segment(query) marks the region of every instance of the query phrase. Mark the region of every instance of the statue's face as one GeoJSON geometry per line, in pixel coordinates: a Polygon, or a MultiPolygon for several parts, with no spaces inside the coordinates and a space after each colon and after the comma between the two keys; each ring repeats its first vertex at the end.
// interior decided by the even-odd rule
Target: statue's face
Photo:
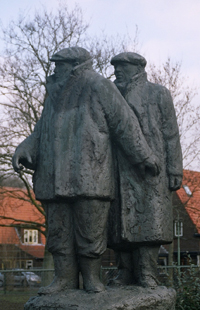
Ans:
{"type": "Polygon", "coordinates": [[[64,62],[58,61],[60,62],[55,62],[55,67],[54,71],[56,80],[56,82],[62,81],[63,79],[67,79],[69,77],[74,66],[72,63],[64,62]]]}
{"type": "Polygon", "coordinates": [[[119,62],[114,65],[115,70],[114,73],[116,77],[116,82],[119,83],[128,83],[131,79],[133,76],[137,74],[139,70],[139,66],[126,62],[119,62]]]}

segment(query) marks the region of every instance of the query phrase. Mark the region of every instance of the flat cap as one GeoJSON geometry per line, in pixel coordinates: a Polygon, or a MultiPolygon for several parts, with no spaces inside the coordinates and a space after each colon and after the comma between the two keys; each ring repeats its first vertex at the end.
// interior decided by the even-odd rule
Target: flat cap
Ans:
{"type": "Polygon", "coordinates": [[[80,63],[82,63],[92,58],[90,54],[86,49],[76,46],[77,47],[73,47],[65,48],[54,54],[50,60],[50,61],[55,62],[59,61],[66,62],[72,62],[76,61],[80,63]]]}
{"type": "Polygon", "coordinates": [[[136,65],[140,65],[144,67],[145,67],[147,63],[146,59],[142,56],[136,53],[132,52],[123,52],[125,53],[121,53],[115,56],[111,59],[111,64],[114,65],[115,63],[122,62],[127,62],[136,65]]]}

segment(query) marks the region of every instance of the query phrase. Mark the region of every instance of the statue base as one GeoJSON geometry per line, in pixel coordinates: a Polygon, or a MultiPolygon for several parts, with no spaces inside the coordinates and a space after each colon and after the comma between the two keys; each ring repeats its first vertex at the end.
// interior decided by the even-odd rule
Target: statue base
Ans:
{"type": "Polygon", "coordinates": [[[175,290],[171,288],[167,288],[163,286],[159,286],[153,289],[149,288],[144,288],[136,286],[125,286],[123,287],[107,287],[105,292],[89,294],[83,290],[70,290],[57,293],[57,294],[37,296],[30,298],[28,302],[25,305],[24,310],[145,310],[175,310],[176,294],[175,290]]]}

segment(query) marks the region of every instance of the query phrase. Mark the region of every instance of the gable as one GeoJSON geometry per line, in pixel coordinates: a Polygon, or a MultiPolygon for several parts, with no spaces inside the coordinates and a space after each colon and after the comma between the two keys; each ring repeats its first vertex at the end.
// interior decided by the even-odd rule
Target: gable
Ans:
{"type": "Polygon", "coordinates": [[[200,232],[200,172],[193,171],[189,170],[184,170],[183,173],[183,180],[181,189],[180,189],[176,192],[187,213],[192,221],[196,227],[196,228],[199,234],[200,232]]]}
{"type": "MultiPolygon", "coordinates": [[[[14,227],[9,227],[9,225],[24,224],[28,221],[29,222],[35,222],[41,224],[45,224],[45,218],[43,214],[32,204],[24,189],[11,188],[7,188],[3,187],[5,188],[0,188],[0,224],[8,226],[4,227],[0,226],[0,244],[12,244],[17,245],[20,249],[33,256],[41,259],[44,255],[44,249],[46,241],[44,235],[40,233],[39,244],[25,244],[23,236],[24,232],[24,228],[20,228],[18,229],[14,227]]],[[[40,202],[37,202],[39,205],[40,207],[40,202]]],[[[31,229],[36,229],[35,227],[31,229]]]]}
{"type": "MultiPolygon", "coordinates": [[[[4,224],[11,224],[13,223],[13,219],[16,219],[15,223],[22,223],[22,221],[35,221],[41,223],[41,224],[45,222],[45,219],[43,215],[36,208],[31,202],[24,189],[8,188],[1,188],[0,191],[0,215],[3,216],[12,218],[10,219],[5,219],[7,220],[1,219],[1,223],[4,224]]],[[[37,201],[37,202],[40,206],[40,202],[37,201]]]]}

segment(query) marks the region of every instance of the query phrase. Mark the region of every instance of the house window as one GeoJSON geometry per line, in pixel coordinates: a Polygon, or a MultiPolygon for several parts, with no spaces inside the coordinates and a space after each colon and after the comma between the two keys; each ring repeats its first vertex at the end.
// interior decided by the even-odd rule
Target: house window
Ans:
{"type": "Polygon", "coordinates": [[[188,185],[183,185],[183,187],[185,191],[188,196],[192,196],[192,193],[188,185]]]}
{"type": "Polygon", "coordinates": [[[182,237],[183,235],[183,222],[181,221],[175,221],[174,224],[174,233],[175,237],[182,237]]]}
{"type": "Polygon", "coordinates": [[[24,243],[33,244],[38,244],[38,231],[36,230],[24,230],[24,243]]]}
{"type": "Polygon", "coordinates": [[[32,268],[33,266],[33,260],[27,260],[26,263],[26,269],[32,268]]]}

